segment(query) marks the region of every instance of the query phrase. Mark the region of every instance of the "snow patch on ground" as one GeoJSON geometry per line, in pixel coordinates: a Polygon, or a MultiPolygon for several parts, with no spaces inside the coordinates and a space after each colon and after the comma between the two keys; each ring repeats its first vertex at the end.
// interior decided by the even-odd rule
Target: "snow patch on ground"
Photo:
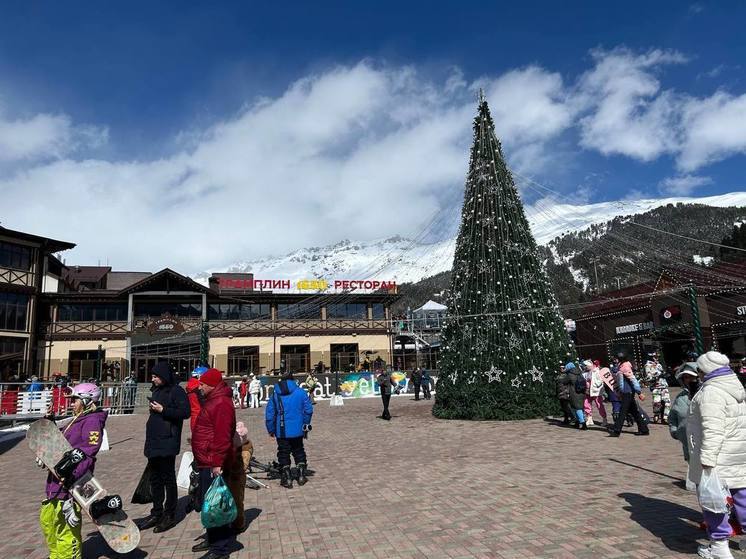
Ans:
{"type": "Polygon", "coordinates": [[[706,266],[711,266],[714,262],[714,257],[710,256],[701,256],[696,254],[692,256],[692,257],[695,264],[706,266]]]}

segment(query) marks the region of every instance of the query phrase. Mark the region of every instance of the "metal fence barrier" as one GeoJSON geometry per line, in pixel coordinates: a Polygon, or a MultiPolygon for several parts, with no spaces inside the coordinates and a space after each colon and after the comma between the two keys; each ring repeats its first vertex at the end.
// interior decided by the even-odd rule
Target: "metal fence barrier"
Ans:
{"type": "MultiPolygon", "coordinates": [[[[66,395],[70,389],[53,383],[34,383],[39,390],[29,390],[33,387],[28,383],[1,383],[0,388],[0,420],[7,419],[18,419],[24,416],[32,417],[43,415],[50,411],[59,416],[64,416],[72,413],[71,401],[66,395]]],[[[150,383],[142,383],[134,385],[125,385],[121,383],[101,383],[102,397],[101,407],[108,410],[110,414],[118,415],[134,413],[138,408],[145,408],[148,404],[147,397],[150,393],[150,383]]]]}

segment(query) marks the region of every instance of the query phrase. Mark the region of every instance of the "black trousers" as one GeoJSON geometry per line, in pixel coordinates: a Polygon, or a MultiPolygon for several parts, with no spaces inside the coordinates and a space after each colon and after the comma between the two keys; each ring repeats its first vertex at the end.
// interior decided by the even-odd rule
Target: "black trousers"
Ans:
{"type": "Polygon", "coordinates": [[[576,417],[574,412],[571,406],[569,399],[561,398],[559,400],[561,408],[563,412],[564,417],[564,421],[572,420],[576,417]]]}
{"type": "Polygon", "coordinates": [[[412,383],[414,384],[414,388],[415,400],[419,400],[420,390],[421,384],[419,383],[412,383]]]}
{"type": "Polygon", "coordinates": [[[292,453],[296,466],[301,463],[306,464],[307,462],[304,446],[304,439],[301,435],[300,437],[286,438],[277,438],[277,460],[280,466],[290,466],[291,464],[290,456],[292,453]]]}
{"type": "MultiPolygon", "coordinates": [[[[207,541],[210,545],[210,550],[220,555],[229,555],[234,546],[234,538],[235,534],[230,523],[225,525],[213,528],[206,529],[207,537],[207,541]]],[[[199,484],[200,506],[203,502],[204,498],[212,483],[213,479],[211,472],[211,468],[199,468],[199,484]]]]}
{"type": "Polygon", "coordinates": [[[383,404],[383,411],[381,416],[385,419],[390,419],[391,416],[389,412],[389,403],[391,398],[391,394],[381,393],[382,400],[383,404]]]}
{"type": "Polygon", "coordinates": [[[178,496],[177,490],[175,464],[176,456],[165,456],[161,457],[152,457],[147,460],[150,467],[150,484],[153,501],[153,505],[150,513],[155,516],[167,515],[170,516],[175,516],[178,496]]]}
{"type": "Polygon", "coordinates": [[[426,381],[422,383],[423,396],[424,398],[429,400],[431,398],[430,385],[430,381],[426,381]]]}
{"type": "Polygon", "coordinates": [[[649,429],[646,422],[644,420],[637,403],[635,400],[635,393],[623,393],[621,396],[621,409],[614,424],[614,432],[621,433],[624,420],[628,414],[631,415],[637,425],[638,432],[643,433],[647,433],[649,429]]]}

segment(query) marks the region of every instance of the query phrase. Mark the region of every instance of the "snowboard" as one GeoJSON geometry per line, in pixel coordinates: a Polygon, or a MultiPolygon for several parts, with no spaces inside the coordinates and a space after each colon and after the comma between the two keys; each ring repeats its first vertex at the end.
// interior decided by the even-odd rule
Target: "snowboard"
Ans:
{"type": "MultiPolygon", "coordinates": [[[[87,473],[73,484],[70,491],[75,500],[96,526],[104,539],[113,551],[122,554],[127,553],[135,549],[139,543],[140,537],[139,529],[123,510],[119,510],[114,513],[105,514],[97,519],[92,518],[89,511],[91,505],[98,500],[107,496],[107,492],[96,478],[87,473]]],[[[72,447],[54,422],[47,419],[39,419],[32,424],[27,432],[26,439],[31,450],[45,465],[52,472],[55,466],[72,447]]]]}

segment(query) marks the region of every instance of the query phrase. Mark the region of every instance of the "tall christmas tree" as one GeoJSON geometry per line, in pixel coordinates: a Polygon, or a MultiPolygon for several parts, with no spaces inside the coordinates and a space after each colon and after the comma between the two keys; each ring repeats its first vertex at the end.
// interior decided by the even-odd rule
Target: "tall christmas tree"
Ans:
{"type": "Polygon", "coordinates": [[[433,414],[439,418],[508,420],[538,417],[557,411],[554,378],[561,364],[574,357],[574,349],[569,340],[511,174],[504,159],[487,103],[480,91],[478,114],[474,121],[474,141],[471,151],[460,230],[457,240],[448,302],[449,316],[443,331],[438,383],[433,414]]]}

